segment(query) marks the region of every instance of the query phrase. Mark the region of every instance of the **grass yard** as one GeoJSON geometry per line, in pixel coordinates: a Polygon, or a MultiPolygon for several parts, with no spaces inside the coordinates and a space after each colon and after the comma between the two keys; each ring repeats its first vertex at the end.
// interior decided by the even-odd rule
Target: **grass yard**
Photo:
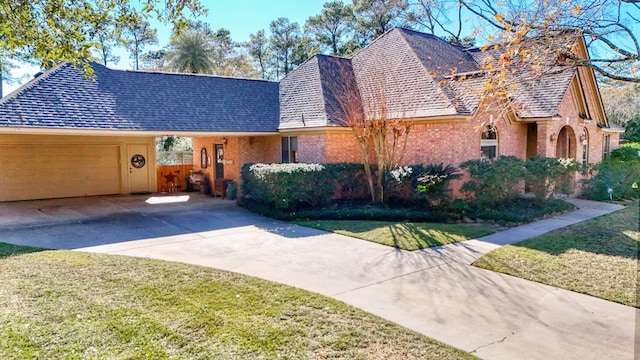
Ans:
{"type": "MultiPolygon", "coordinates": [[[[154,260],[66,251],[45,251],[35,253],[3,257],[0,261],[0,359],[116,359],[325,359],[329,358],[352,359],[473,359],[472,355],[465,353],[332,299],[298,289],[232,273],[196,266],[154,260]]],[[[25,248],[15,248],[19,252],[27,252],[25,248]]]]}
{"type": "Polygon", "coordinates": [[[638,280],[638,248],[640,239],[639,226],[639,202],[630,202],[626,208],[611,214],[554,231],[539,237],[497,249],[476,260],[475,266],[598,297],[631,306],[638,306],[636,289],[638,280]]]}
{"type": "Polygon", "coordinates": [[[297,224],[353,237],[406,250],[416,250],[457,242],[488,235],[494,232],[489,226],[483,226],[479,224],[455,224],[421,223],[392,222],[357,220],[310,220],[306,221],[296,221],[297,224]]]}

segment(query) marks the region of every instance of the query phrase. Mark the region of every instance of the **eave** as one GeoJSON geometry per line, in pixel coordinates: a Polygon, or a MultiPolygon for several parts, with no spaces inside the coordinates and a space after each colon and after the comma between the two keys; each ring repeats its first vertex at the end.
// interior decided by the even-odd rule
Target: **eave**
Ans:
{"type": "Polygon", "coordinates": [[[0,127],[0,134],[46,135],[60,135],[83,136],[122,136],[145,137],[159,137],[169,135],[173,135],[183,137],[229,136],[262,136],[277,135],[279,132],[248,132],[226,131],[173,131],[169,130],[165,131],[153,130],[154,131],[144,130],[124,130],[100,129],[55,128],[20,127],[0,127]]]}

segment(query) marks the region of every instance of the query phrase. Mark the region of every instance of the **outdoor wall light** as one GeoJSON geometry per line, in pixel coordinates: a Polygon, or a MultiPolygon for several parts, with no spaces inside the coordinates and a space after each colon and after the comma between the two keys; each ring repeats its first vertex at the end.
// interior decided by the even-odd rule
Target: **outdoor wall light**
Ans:
{"type": "Polygon", "coordinates": [[[551,134],[550,139],[552,142],[556,140],[557,139],[557,135],[555,134],[551,134]]]}
{"type": "Polygon", "coordinates": [[[222,144],[225,145],[227,144],[227,139],[228,138],[224,137],[222,139],[222,144]]]}

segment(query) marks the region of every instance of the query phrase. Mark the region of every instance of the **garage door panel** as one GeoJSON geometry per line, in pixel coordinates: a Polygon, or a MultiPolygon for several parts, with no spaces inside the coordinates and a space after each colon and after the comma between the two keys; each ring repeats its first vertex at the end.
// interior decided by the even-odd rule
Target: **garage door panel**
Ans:
{"type": "Polygon", "coordinates": [[[0,201],[80,196],[117,194],[121,192],[121,180],[119,156],[120,152],[120,145],[73,145],[51,144],[34,144],[30,145],[0,145],[0,164],[2,168],[2,178],[0,182],[0,201]]]}

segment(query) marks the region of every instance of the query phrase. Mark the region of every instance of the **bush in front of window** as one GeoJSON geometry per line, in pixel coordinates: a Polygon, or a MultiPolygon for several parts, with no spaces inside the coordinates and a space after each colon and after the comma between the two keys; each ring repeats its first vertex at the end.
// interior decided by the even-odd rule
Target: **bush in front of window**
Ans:
{"type": "Polygon", "coordinates": [[[524,179],[527,172],[524,161],[514,156],[501,156],[496,160],[478,159],[466,161],[460,165],[461,168],[467,170],[471,179],[463,184],[461,190],[466,193],[469,198],[473,198],[476,204],[484,206],[504,203],[513,199],[517,194],[516,186],[524,179]]]}
{"type": "Polygon", "coordinates": [[[329,205],[335,198],[353,198],[358,196],[366,187],[363,182],[363,166],[359,164],[350,164],[346,163],[330,164],[285,163],[281,164],[245,164],[242,169],[242,194],[246,198],[280,210],[290,211],[306,206],[317,207],[329,205]]]}
{"type": "Polygon", "coordinates": [[[401,166],[390,171],[387,175],[386,180],[387,182],[386,187],[389,192],[392,203],[409,204],[413,204],[421,206],[426,206],[435,208],[447,204],[451,201],[451,192],[449,188],[450,181],[461,177],[462,175],[456,167],[441,163],[437,164],[401,166]]]}
{"type": "Polygon", "coordinates": [[[426,201],[429,206],[433,207],[437,207],[450,202],[452,198],[449,186],[451,180],[462,178],[462,173],[459,172],[459,169],[451,165],[444,166],[444,162],[439,164],[430,164],[424,167],[416,181],[415,189],[417,198],[426,201]]]}
{"type": "Polygon", "coordinates": [[[525,166],[527,171],[525,179],[527,184],[538,200],[543,200],[548,198],[557,190],[571,192],[571,178],[574,173],[580,169],[580,165],[574,159],[568,158],[549,158],[537,156],[526,161],[525,166]]]}

